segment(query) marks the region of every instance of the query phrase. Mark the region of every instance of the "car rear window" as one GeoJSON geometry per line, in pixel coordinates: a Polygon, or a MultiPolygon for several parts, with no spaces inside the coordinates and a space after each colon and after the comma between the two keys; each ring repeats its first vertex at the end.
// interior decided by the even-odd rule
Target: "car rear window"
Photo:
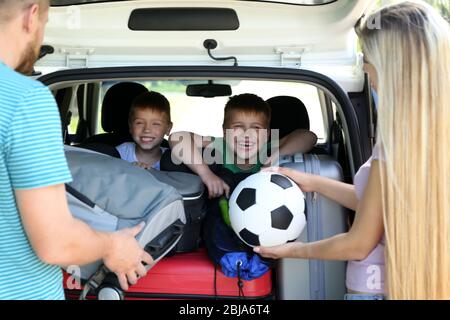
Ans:
{"type": "MultiPolygon", "coordinates": [[[[223,136],[223,132],[222,127],[225,105],[229,98],[228,96],[211,98],[186,96],[186,87],[190,84],[204,84],[207,80],[155,80],[153,81],[139,81],[148,89],[162,93],[169,100],[171,107],[171,115],[173,123],[173,128],[172,132],[183,131],[193,132],[205,136],[212,136],[219,137],[223,136]]],[[[298,98],[303,102],[307,110],[310,121],[310,128],[318,137],[318,142],[323,144],[326,140],[326,135],[324,121],[320,99],[320,89],[310,84],[296,82],[257,80],[237,80],[214,80],[214,83],[225,84],[230,85],[232,89],[232,95],[236,95],[244,93],[252,93],[257,95],[265,100],[277,96],[289,96],[298,98]]],[[[104,96],[108,89],[114,85],[117,81],[103,82],[100,101],[102,101],[104,96]]],[[[96,133],[103,133],[100,121],[101,117],[101,107],[99,104],[97,119],[96,133]]]]}

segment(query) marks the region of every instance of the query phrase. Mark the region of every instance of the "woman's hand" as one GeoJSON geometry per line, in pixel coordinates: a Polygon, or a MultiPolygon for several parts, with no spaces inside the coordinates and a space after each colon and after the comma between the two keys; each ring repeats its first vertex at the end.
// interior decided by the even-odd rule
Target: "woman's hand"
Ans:
{"type": "Polygon", "coordinates": [[[288,177],[294,181],[300,188],[304,192],[316,192],[314,182],[315,184],[315,176],[313,175],[304,173],[290,168],[282,167],[271,167],[269,168],[265,168],[261,171],[279,173],[288,177]]]}
{"type": "Polygon", "coordinates": [[[303,243],[299,242],[292,242],[281,245],[270,247],[255,247],[253,251],[266,258],[276,259],[285,258],[302,258],[298,254],[300,253],[301,249],[304,245],[303,243]]]}

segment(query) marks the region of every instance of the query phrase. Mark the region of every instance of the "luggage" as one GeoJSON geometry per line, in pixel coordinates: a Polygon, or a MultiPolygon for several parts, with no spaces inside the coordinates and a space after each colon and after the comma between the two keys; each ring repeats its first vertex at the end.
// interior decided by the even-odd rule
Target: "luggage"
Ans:
{"type": "MultiPolygon", "coordinates": [[[[150,253],[156,262],[172,250],[181,237],[186,220],[181,195],[171,186],[159,181],[152,174],[147,174],[141,169],[115,158],[94,152],[78,148],[66,147],[65,152],[69,167],[74,181],[66,185],[67,196],[71,213],[77,218],[85,222],[96,230],[110,232],[133,226],[143,221],[147,224],[136,238],[141,246],[150,253]]],[[[94,289],[102,285],[105,279],[109,278],[115,284],[118,280],[102,265],[101,260],[88,265],[80,267],[80,279],[89,279],[87,288],[94,289]]]]}
{"type": "MultiPolygon", "coordinates": [[[[274,260],[263,258],[254,252],[253,248],[244,243],[236,234],[229,223],[228,217],[228,225],[226,221],[228,214],[228,200],[224,195],[220,198],[211,199],[208,206],[209,208],[208,213],[204,222],[203,234],[203,238],[208,255],[213,262],[218,265],[224,274],[231,277],[237,277],[248,280],[257,279],[262,276],[274,266],[274,260]]],[[[239,183],[253,173],[233,173],[222,166],[217,165],[212,169],[215,174],[226,182],[230,188],[230,195],[239,183]]]]}
{"type": "Polygon", "coordinates": [[[271,260],[260,257],[258,254],[254,253],[252,248],[245,244],[235,233],[231,227],[226,224],[220,212],[219,203],[219,199],[215,199],[209,203],[211,207],[204,222],[204,227],[203,238],[207,251],[209,257],[220,269],[224,274],[230,277],[237,277],[248,280],[257,279],[269,271],[274,264],[271,260]]]}
{"type": "MultiPolygon", "coordinates": [[[[173,187],[180,193],[183,198],[183,202],[186,218],[186,223],[184,227],[183,236],[174,248],[174,252],[189,252],[197,250],[200,246],[201,238],[200,231],[201,233],[202,222],[207,210],[207,196],[205,192],[205,188],[200,178],[194,174],[185,166],[177,166],[172,163],[170,158],[171,154],[169,149],[162,155],[161,164],[161,171],[150,169],[148,170],[156,179],[173,187]]],[[[77,146],[82,148],[119,158],[121,158],[116,148],[112,146],[100,143],[90,143],[77,146]]]]}
{"type": "MultiPolygon", "coordinates": [[[[277,274],[278,298],[285,300],[317,300],[329,299],[338,300],[343,299],[346,292],[345,282],[346,274],[346,262],[338,261],[328,261],[293,259],[280,259],[277,268],[277,274]]],[[[310,242],[330,237],[347,231],[347,216],[349,211],[336,203],[318,194],[306,193],[307,226],[300,236],[297,241],[310,242]]],[[[296,156],[280,158],[280,166],[289,167],[304,172],[319,175],[337,180],[342,181],[342,170],[339,164],[330,157],[325,155],[304,154],[306,155],[297,154],[296,156]]]]}
{"type": "MultiPolygon", "coordinates": [[[[273,272],[271,271],[252,281],[241,280],[243,284],[242,291],[239,291],[238,279],[226,277],[213,263],[208,256],[205,249],[202,248],[194,252],[186,253],[179,253],[169,257],[165,255],[149,272],[147,276],[143,278],[127,292],[119,294],[113,284],[106,283],[106,287],[100,285],[89,293],[94,299],[102,289],[101,298],[109,299],[122,298],[130,299],[193,298],[205,299],[224,298],[238,298],[242,296],[249,298],[273,298],[276,291],[276,299],[296,300],[301,299],[342,299],[346,293],[345,284],[346,263],[337,261],[324,261],[292,259],[282,259],[278,261],[275,271],[276,277],[276,288],[272,284],[273,272]]],[[[347,215],[348,211],[337,204],[317,194],[306,193],[306,204],[307,226],[297,241],[308,242],[315,241],[347,231],[347,215]]],[[[342,181],[342,172],[338,163],[328,156],[307,154],[284,158],[280,160],[280,165],[290,167],[301,171],[320,175],[342,181]]],[[[197,191],[191,192],[187,189],[180,189],[195,185],[179,181],[184,173],[174,172],[162,173],[154,173],[157,178],[162,180],[166,178],[169,184],[173,185],[183,193],[185,199],[189,199],[189,195],[201,194],[196,187],[192,189],[197,191]],[[181,184],[176,186],[177,180],[181,184]]],[[[65,274],[65,289],[68,298],[77,298],[81,291],[69,285],[74,282],[65,274]]],[[[166,233],[161,232],[163,238],[166,233]]],[[[199,198],[204,200],[203,195],[199,198]]]]}
{"type": "MultiPolygon", "coordinates": [[[[260,278],[250,281],[242,280],[242,291],[239,290],[238,279],[226,277],[217,267],[216,269],[207,255],[205,249],[201,248],[195,252],[178,254],[170,257],[165,257],[149,271],[146,277],[142,278],[124,294],[124,299],[235,299],[239,298],[254,299],[273,299],[272,280],[272,275],[270,271],[260,278]]],[[[80,295],[80,290],[65,289],[67,299],[75,299],[80,295]]],[[[64,283],[70,282],[67,274],[65,274],[64,283]]],[[[92,296],[89,298],[96,298],[92,296]]]]}
{"type": "Polygon", "coordinates": [[[175,172],[161,171],[150,169],[149,172],[158,180],[175,188],[181,195],[183,199],[183,203],[186,219],[186,223],[183,230],[183,234],[173,251],[179,253],[196,251],[199,247],[201,242],[201,231],[202,223],[207,211],[207,198],[204,185],[199,177],[194,174],[182,172],[175,172]]]}

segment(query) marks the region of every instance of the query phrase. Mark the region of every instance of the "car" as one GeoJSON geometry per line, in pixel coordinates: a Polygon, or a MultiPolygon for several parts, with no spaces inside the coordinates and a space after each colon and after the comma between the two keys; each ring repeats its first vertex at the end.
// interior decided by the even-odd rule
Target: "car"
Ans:
{"type": "MultiPolygon", "coordinates": [[[[308,126],[318,137],[318,143],[310,153],[285,159],[284,165],[351,183],[357,169],[370,157],[375,138],[376,116],[368,78],[364,73],[354,26],[373,4],[371,0],[285,0],[281,1],[199,0],[86,1],[72,0],[53,0],[41,55],[33,76],[50,88],[56,99],[60,111],[65,143],[74,147],[93,142],[117,146],[117,128],[107,124],[122,121],[126,112],[113,103],[105,104],[105,95],[119,83],[136,83],[164,94],[170,101],[174,131],[190,131],[209,136],[222,136],[223,109],[229,96],[241,93],[254,93],[269,101],[276,121],[274,129],[300,128],[305,117],[309,119],[308,126]]],[[[141,279],[142,286],[125,293],[125,298],[238,297],[240,292],[235,280],[218,275],[202,248],[190,253],[181,253],[164,259],[151,270],[147,280],[141,279]],[[199,274],[199,268],[207,268],[209,273],[203,280],[190,279],[186,285],[156,280],[157,273],[167,280],[175,277],[176,267],[181,265],[184,273],[199,274]],[[217,288],[211,289],[218,278],[226,288],[217,294],[217,288]],[[193,289],[202,285],[209,286],[207,291],[193,289]],[[184,288],[177,292],[171,291],[177,285],[184,288]]],[[[248,296],[281,299],[343,299],[345,292],[345,263],[282,259],[262,283],[248,283],[248,296]]],[[[347,231],[353,213],[317,195],[306,195],[308,224],[299,241],[312,241],[347,231]]],[[[115,93],[122,104],[130,103],[130,91],[124,89],[115,93]]],[[[80,294],[66,287],[68,297],[80,294]]]]}

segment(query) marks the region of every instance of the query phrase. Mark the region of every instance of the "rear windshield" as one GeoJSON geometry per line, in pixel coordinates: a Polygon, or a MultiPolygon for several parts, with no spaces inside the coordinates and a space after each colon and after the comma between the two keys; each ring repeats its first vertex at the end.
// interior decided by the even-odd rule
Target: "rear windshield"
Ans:
{"type": "MultiPolygon", "coordinates": [[[[338,0],[235,0],[238,1],[243,1],[262,2],[266,2],[296,5],[304,5],[311,6],[329,4],[338,0]]],[[[51,6],[64,6],[81,4],[96,3],[102,2],[121,1],[132,1],[130,0],[51,0],[51,6]]]]}
{"type": "MultiPolygon", "coordinates": [[[[172,132],[185,131],[193,132],[205,136],[223,137],[223,124],[224,109],[229,97],[218,97],[210,98],[186,96],[186,86],[193,84],[205,84],[207,80],[150,80],[148,81],[140,81],[147,89],[161,93],[170,101],[171,115],[173,126],[172,132]]],[[[262,80],[237,80],[215,80],[214,83],[225,84],[232,86],[232,96],[244,93],[253,93],[266,100],[273,97],[293,97],[300,100],[306,108],[310,123],[310,130],[318,136],[318,143],[326,142],[325,124],[321,106],[320,89],[310,84],[293,82],[262,80]]],[[[91,106],[97,110],[97,123],[94,130],[96,134],[104,133],[101,123],[102,115],[101,105],[106,92],[119,81],[106,81],[101,84],[100,98],[97,106],[91,106]]],[[[70,123],[69,134],[77,133],[77,125],[79,121],[73,116],[70,123]]],[[[71,114],[76,115],[75,107],[71,114]]]]}

